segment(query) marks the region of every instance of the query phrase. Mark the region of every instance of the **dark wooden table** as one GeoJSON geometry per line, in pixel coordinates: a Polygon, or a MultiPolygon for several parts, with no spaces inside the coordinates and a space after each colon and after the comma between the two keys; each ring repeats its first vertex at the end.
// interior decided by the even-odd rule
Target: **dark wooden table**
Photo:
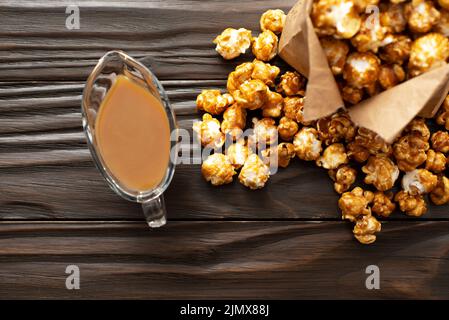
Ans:
{"type": "Polygon", "coordinates": [[[202,88],[224,88],[227,75],[236,65],[249,57],[226,63],[215,53],[211,40],[226,27],[246,27],[258,31],[258,16],[267,9],[279,7],[288,11],[295,0],[235,1],[80,1],[81,30],[67,30],[65,9],[72,1],[0,0],[0,298],[381,298],[449,298],[449,207],[434,208],[421,219],[410,219],[397,212],[385,223],[376,243],[365,247],[353,239],[350,224],[340,220],[335,193],[325,171],[299,161],[272,177],[267,187],[252,193],[237,183],[216,189],[202,181],[198,165],[180,165],[166,194],[169,216],[168,226],[158,230],[149,230],[144,223],[139,206],[122,200],[107,187],[91,161],[81,129],[80,102],[84,81],[99,58],[110,49],[122,49],[153,68],[162,81],[176,110],[180,127],[189,129],[197,117],[194,100],[202,88]],[[80,266],[81,290],[67,290],[65,268],[72,264],[80,266]],[[365,285],[367,265],[376,265],[380,268],[381,290],[367,290],[365,285]]]}

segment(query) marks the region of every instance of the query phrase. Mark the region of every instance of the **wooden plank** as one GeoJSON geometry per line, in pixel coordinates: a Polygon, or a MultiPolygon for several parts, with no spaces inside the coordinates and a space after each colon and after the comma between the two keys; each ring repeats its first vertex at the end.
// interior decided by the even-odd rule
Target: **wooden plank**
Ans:
{"type": "Polygon", "coordinates": [[[385,223],[376,243],[370,246],[362,246],[352,238],[349,223],[337,222],[308,223],[298,222],[174,222],[159,230],[149,230],[141,223],[106,222],[102,223],[0,223],[0,298],[128,298],[143,299],[242,298],[246,299],[353,298],[449,298],[448,256],[449,222],[418,222],[385,223]],[[80,268],[80,290],[65,290],[65,267],[73,264],[80,268]],[[365,286],[367,265],[377,265],[380,269],[380,290],[367,290],[365,286]]]}

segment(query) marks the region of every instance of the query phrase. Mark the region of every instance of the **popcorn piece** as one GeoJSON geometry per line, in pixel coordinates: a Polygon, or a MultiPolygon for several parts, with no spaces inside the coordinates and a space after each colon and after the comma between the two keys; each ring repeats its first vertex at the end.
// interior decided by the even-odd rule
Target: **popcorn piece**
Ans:
{"type": "Polygon", "coordinates": [[[380,63],[378,58],[374,54],[370,53],[353,53],[348,56],[343,72],[343,77],[347,82],[349,86],[357,88],[362,88],[367,87],[373,84],[378,80],[380,69],[380,63]]]}
{"type": "Polygon", "coordinates": [[[345,65],[346,59],[349,52],[349,48],[348,44],[344,41],[335,39],[331,37],[328,37],[320,39],[321,45],[326,56],[330,67],[334,75],[342,74],[344,65],[345,65]]]}
{"type": "Polygon", "coordinates": [[[282,108],[283,110],[284,99],[281,94],[275,92],[269,91],[268,92],[267,99],[265,103],[262,108],[262,115],[265,117],[271,117],[276,118],[281,116],[282,108]]]}
{"type": "Polygon", "coordinates": [[[368,6],[374,6],[378,5],[380,0],[354,0],[354,5],[355,5],[358,12],[365,12],[368,6]]]}
{"type": "Polygon", "coordinates": [[[447,10],[449,10],[449,0],[438,0],[438,4],[443,8],[447,10]]]}
{"type": "Polygon", "coordinates": [[[370,15],[366,15],[365,19],[362,23],[359,31],[351,40],[352,45],[360,52],[364,52],[371,51],[377,53],[379,47],[383,45],[383,42],[387,34],[387,28],[383,27],[379,22],[379,20],[375,19],[370,15]]]}
{"type": "Polygon", "coordinates": [[[220,122],[209,114],[203,114],[202,121],[194,122],[193,128],[194,132],[196,132],[198,136],[198,141],[200,141],[202,146],[211,148],[218,149],[222,147],[225,141],[225,136],[220,130],[220,122]]]}
{"type": "Polygon", "coordinates": [[[381,49],[380,54],[380,58],[388,63],[397,64],[395,63],[401,64],[409,58],[412,44],[412,40],[408,37],[404,35],[390,35],[388,39],[390,43],[386,44],[381,49]]]}
{"type": "Polygon", "coordinates": [[[354,139],[356,133],[356,129],[353,123],[349,117],[346,113],[336,113],[330,117],[325,118],[321,118],[317,123],[317,128],[319,135],[321,141],[328,145],[338,142],[343,141],[348,142],[354,139]]]}
{"type": "Polygon", "coordinates": [[[405,5],[405,13],[410,31],[416,33],[425,33],[430,31],[433,26],[437,24],[440,18],[440,13],[434,6],[432,1],[418,0],[413,0],[405,5]]]}
{"type": "Polygon", "coordinates": [[[250,80],[245,82],[240,86],[238,90],[237,90],[232,93],[236,102],[242,107],[247,109],[252,110],[258,109],[262,107],[266,101],[268,96],[268,87],[260,80],[250,80]]]}
{"type": "Polygon", "coordinates": [[[385,89],[388,89],[393,87],[405,80],[406,75],[404,69],[398,64],[394,64],[392,65],[382,65],[380,69],[379,78],[379,82],[381,86],[385,89]]]}
{"type": "Polygon", "coordinates": [[[444,153],[448,153],[449,151],[449,133],[444,131],[438,131],[433,134],[431,138],[432,146],[435,151],[438,151],[444,153]]]}
{"type": "Polygon", "coordinates": [[[395,201],[398,202],[400,210],[410,216],[418,217],[423,215],[427,210],[427,206],[425,201],[423,195],[411,195],[402,190],[397,193],[395,197],[395,201]]]}
{"type": "Polygon", "coordinates": [[[289,71],[281,76],[281,80],[278,86],[277,90],[279,93],[283,93],[288,96],[300,95],[304,96],[305,90],[305,83],[306,81],[304,77],[295,71],[294,73],[289,71]]]}
{"type": "Polygon", "coordinates": [[[227,184],[232,182],[233,177],[236,173],[228,157],[220,153],[214,153],[207,158],[202,164],[201,172],[206,181],[211,182],[212,185],[217,186],[227,184]]]}
{"type": "Polygon", "coordinates": [[[277,66],[273,66],[269,64],[259,60],[255,59],[253,63],[254,68],[251,75],[252,79],[258,79],[264,82],[267,86],[271,86],[274,85],[274,81],[277,76],[279,75],[280,71],[280,70],[277,66]]]}
{"type": "Polygon", "coordinates": [[[284,105],[283,109],[285,117],[286,117],[299,123],[301,123],[305,124],[303,120],[303,114],[304,98],[298,97],[287,97],[285,98],[284,99],[284,105]]]}
{"type": "Polygon", "coordinates": [[[338,205],[342,212],[342,218],[354,222],[358,217],[363,216],[371,216],[371,210],[368,205],[372,201],[374,197],[372,193],[364,190],[359,187],[355,187],[351,192],[347,192],[343,193],[338,202],[338,205]]]}
{"type": "MultiPolygon", "coordinates": [[[[364,88],[365,92],[371,97],[372,97],[378,94],[382,91],[382,87],[379,85],[378,81],[377,81],[373,83],[369,85],[368,85],[364,88]]],[[[380,73],[379,74],[380,76],[380,73]]]]}
{"type": "Polygon", "coordinates": [[[360,243],[365,244],[370,244],[376,241],[376,237],[375,233],[382,231],[381,230],[381,224],[374,216],[370,215],[366,215],[361,217],[357,219],[353,231],[354,236],[360,243]]]}
{"type": "Polygon", "coordinates": [[[316,129],[307,127],[303,127],[294,137],[294,141],[293,142],[297,156],[301,159],[306,161],[310,161],[317,160],[320,156],[322,149],[321,142],[318,138],[318,133],[316,129]]]}
{"type": "Polygon", "coordinates": [[[277,141],[278,137],[277,126],[276,128],[275,120],[271,118],[264,118],[260,120],[253,118],[252,120],[254,124],[254,135],[252,138],[258,146],[261,142],[264,145],[269,145],[274,143],[277,141]]]}
{"type": "Polygon", "coordinates": [[[403,134],[412,134],[419,135],[421,139],[425,141],[429,141],[430,137],[430,131],[424,119],[422,118],[416,118],[411,121],[403,131],[403,134]]]}
{"type": "Polygon", "coordinates": [[[386,193],[379,191],[378,191],[374,193],[374,198],[372,207],[372,211],[378,215],[378,216],[385,217],[389,217],[391,213],[395,210],[396,206],[394,202],[392,201],[393,197],[393,193],[390,192],[386,194],[386,193]]]}
{"type": "Polygon", "coordinates": [[[429,171],[425,169],[416,169],[406,173],[403,177],[402,182],[402,187],[404,191],[411,195],[417,195],[430,193],[436,186],[438,180],[437,176],[433,174],[429,171]]]}
{"type": "Polygon", "coordinates": [[[286,141],[291,141],[299,129],[299,125],[293,120],[290,119],[286,117],[282,117],[279,122],[279,124],[277,128],[278,129],[278,133],[281,138],[286,141]]]}
{"type": "Polygon", "coordinates": [[[435,173],[439,173],[445,170],[447,160],[444,154],[440,152],[435,152],[434,150],[430,149],[427,152],[427,157],[426,161],[425,168],[426,169],[435,173]]]}
{"type": "Polygon", "coordinates": [[[437,124],[445,126],[446,130],[449,130],[449,94],[445,99],[442,105],[439,110],[438,115],[437,113],[436,120],[437,124]]]}
{"type": "Polygon", "coordinates": [[[240,182],[247,187],[253,190],[263,188],[269,178],[270,173],[269,168],[256,154],[251,154],[247,159],[238,177],[240,182]]]}
{"type": "Polygon", "coordinates": [[[269,30],[273,32],[274,33],[278,34],[282,32],[286,19],[286,15],[283,10],[278,9],[274,9],[276,10],[269,10],[263,13],[260,20],[260,27],[262,31],[269,30]]]}
{"type": "Polygon", "coordinates": [[[407,20],[405,16],[404,6],[405,5],[401,4],[388,3],[381,7],[381,12],[379,17],[380,23],[383,27],[385,27],[388,33],[402,33],[405,29],[407,24],[407,20]]]}
{"type": "MultiPolygon", "coordinates": [[[[445,37],[449,37],[449,7],[444,10],[444,9],[440,11],[440,18],[439,22],[435,25],[433,30],[436,32],[441,34],[445,36],[445,37]]],[[[446,0],[448,4],[449,5],[449,1],[447,0],[446,0]]]]}
{"type": "Polygon", "coordinates": [[[264,30],[258,37],[254,39],[252,47],[252,51],[256,58],[263,61],[270,61],[276,56],[278,47],[278,38],[273,32],[269,30],[264,30]]]}
{"type": "Polygon", "coordinates": [[[270,160],[271,157],[276,157],[277,165],[281,167],[286,168],[289,164],[291,160],[296,156],[294,145],[291,143],[286,143],[284,142],[279,144],[276,148],[269,148],[262,151],[262,157],[267,160],[264,162],[271,166],[274,164],[270,160]]]}
{"type": "Polygon", "coordinates": [[[196,103],[199,110],[203,110],[208,113],[215,115],[221,114],[226,108],[234,103],[233,97],[229,94],[221,94],[220,90],[203,90],[201,94],[197,98],[196,103]]]}
{"type": "Polygon", "coordinates": [[[233,59],[237,57],[241,54],[244,54],[251,45],[252,38],[251,31],[243,28],[238,29],[227,28],[218,36],[213,41],[216,45],[216,50],[223,58],[228,60],[233,59]]]}
{"type": "Polygon", "coordinates": [[[311,18],[316,31],[321,36],[332,35],[340,39],[350,39],[358,32],[361,26],[362,22],[353,1],[351,0],[318,0],[313,3],[311,18]]]}
{"type": "Polygon", "coordinates": [[[329,170],[329,175],[334,182],[334,188],[337,193],[341,194],[345,192],[350,189],[350,188],[354,183],[356,179],[357,173],[357,171],[353,168],[347,165],[344,165],[337,169],[335,169],[329,170]]]}
{"type": "Polygon", "coordinates": [[[366,174],[364,181],[367,184],[373,184],[376,189],[380,191],[385,191],[391,189],[399,176],[399,169],[387,155],[381,154],[377,154],[379,155],[372,156],[368,159],[368,163],[362,167],[362,171],[366,174]]]}
{"type": "Polygon", "coordinates": [[[233,166],[236,169],[240,169],[244,164],[246,160],[251,152],[251,149],[246,145],[244,140],[242,139],[228,147],[226,154],[227,155],[230,162],[233,166]]]}
{"type": "Polygon", "coordinates": [[[433,68],[443,65],[449,56],[449,39],[438,33],[430,33],[416,39],[413,43],[411,47],[410,59],[408,64],[410,76],[417,76],[433,68]]]}
{"type": "Polygon", "coordinates": [[[221,126],[221,130],[224,134],[229,135],[235,140],[240,137],[246,125],[246,110],[236,104],[231,105],[223,114],[223,120],[221,126]]]}
{"type": "Polygon", "coordinates": [[[412,171],[425,162],[427,157],[426,153],[429,148],[429,143],[422,139],[421,135],[413,134],[407,134],[399,139],[393,146],[394,154],[397,161],[398,166],[401,171],[412,171]]]}
{"type": "Polygon", "coordinates": [[[436,205],[443,205],[448,203],[449,201],[449,180],[448,178],[444,176],[440,176],[438,180],[438,183],[435,189],[431,192],[430,197],[431,201],[436,205]]]}
{"type": "Polygon", "coordinates": [[[324,151],[322,156],[316,160],[317,166],[322,167],[326,169],[336,169],[340,166],[344,164],[348,163],[348,157],[344,145],[340,143],[336,143],[327,147],[324,151]]]}
{"type": "Polygon", "coordinates": [[[392,154],[392,147],[387,143],[378,135],[372,131],[361,127],[357,131],[357,133],[353,141],[348,144],[348,155],[355,160],[360,163],[364,162],[368,159],[369,155],[375,155],[381,153],[388,155],[392,154]]]}
{"type": "Polygon", "coordinates": [[[228,77],[227,84],[227,89],[231,94],[235,91],[238,90],[241,85],[245,82],[251,79],[253,72],[253,71],[255,67],[253,63],[248,62],[240,65],[236,67],[235,71],[231,72],[228,77]]]}
{"type": "Polygon", "coordinates": [[[362,100],[363,98],[364,91],[361,89],[355,88],[348,86],[343,86],[341,89],[341,94],[344,101],[349,103],[352,104],[356,104],[362,100]]]}

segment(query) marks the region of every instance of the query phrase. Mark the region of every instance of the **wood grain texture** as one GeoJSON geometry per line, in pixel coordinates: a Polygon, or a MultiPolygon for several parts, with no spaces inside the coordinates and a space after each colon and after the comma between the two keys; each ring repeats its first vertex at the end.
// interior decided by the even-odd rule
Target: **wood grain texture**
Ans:
{"type": "Polygon", "coordinates": [[[384,230],[373,246],[361,246],[351,237],[349,224],[341,222],[324,222],[318,223],[294,222],[174,222],[163,229],[149,231],[143,223],[104,222],[100,223],[0,223],[0,298],[146,298],[161,299],[224,298],[269,299],[318,298],[447,298],[449,290],[448,262],[449,258],[448,234],[449,222],[400,223],[388,222],[383,225],[384,230]],[[65,290],[65,267],[75,263],[80,269],[81,289],[76,291],[65,290]],[[380,267],[380,290],[367,290],[365,286],[366,267],[373,264],[380,267]]]}

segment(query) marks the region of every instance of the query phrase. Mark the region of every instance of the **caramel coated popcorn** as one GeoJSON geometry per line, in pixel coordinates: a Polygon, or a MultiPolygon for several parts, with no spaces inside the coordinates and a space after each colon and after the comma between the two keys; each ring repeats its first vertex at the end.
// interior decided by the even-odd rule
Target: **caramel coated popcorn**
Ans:
{"type": "Polygon", "coordinates": [[[427,141],[429,141],[431,133],[424,119],[422,118],[416,118],[411,121],[403,131],[403,134],[411,134],[419,136],[422,140],[427,141]]]}
{"type": "Polygon", "coordinates": [[[229,74],[227,82],[227,88],[228,92],[232,94],[234,91],[238,90],[241,85],[245,82],[251,79],[254,69],[254,64],[250,62],[247,62],[237,66],[235,70],[229,74]]]}
{"type": "Polygon", "coordinates": [[[220,122],[209,114],[205,113],[202,118],[202,121],[195,122],[193,126],[193,129],[196,133],[198,137],[198,141],[200,141],[202,146],[215,149],[218,149],[222,147],[225,141],[225,136],[220,130],[220,122]]]}
{"type": "Polygon", "coordinates": [[[228,60],[233,59],[246,52],[246,51],[251,45],[252,40],[252,36],[251,31],[243,28],[237,30],[232,28],[227,28],[218,36],[213,41],[216,45],[216,50],[223,58],[228,60]]]}
{"type": "Polygon", "coordinates": [[[385,191],[391,189],[399,176],[399,170],[398,168],[389,157],[383,154],[378,154],[369,158],[367,164],[362,167],[362,171],[366,174],[364,181],[367,184],[373,184],[376,189],[380,191],[385,191]]]}
{"type": "Polygon", "coordinates": [[[280,119],[279,124],[277,128],[278,129],[278,133],[282,140],[287,141],[291,141],[299,129],[299,126],[297,122],[285,116],[280,119]]]}
{"type": "Polygon", "coordinates": [[[243,167],[242,168],[238,177],[240,182],[245,186],[253,190],[263,188],[268,180],[270,175],[269,168],[260,158],[257,154],[251,154],[247,159],[243,167]]]}
{"type": "Polygon", "coordinates": [[[391,88],[404,81],[406,77],[406,74],[404,70],[401,65],[397,64],[392,64],[394,65],[383,65],[380,67],[379,80],[380,85],[385,89],[387,89],[391,88]]]}
{"type": "Polygon", "coordinates": [[[417,217],[421,216],[426,213],[427,209],[427,205],[424,199],[423,195],[411,195],[405,191],[402,190],[397,193],[395,197],[395,201],[398,202],[400,210],[408,215],[417,217]]]}
{"type": "Polygon", "coordinates": [[[334,143],[325,149],[322,156],[316,160],[317,166],[322,167],[326,169],[336,169],[340,166],[344,164],[348,163],[348,157],[344,145],[340,143],[334,143]]]}
{"type": "Polygon", "coordinates": [[[228,157],[229,161],[233,166],[236,169],[240,169],[244,164],[246,160],[251,153],[251,149],[248,147],[243,139],[241,139],[227,148],[226,154],[228,157]]]}
{"type": "Polygon", "coordinates": [[[395,64],[401,64],[408,60],[411,52],[412,42],[411,38],[405,35],[389,35],[388,38],[389,43],[382,47],[379,55],[381,59],[388,63],[395,64]]]}
{"type": "Polygon", "coordinates": [[[405,14],[405,7],[403,3],[393,3],[389,2],[391,3],[386,3],[381,6],[381,11],[379,19],[381,24],[386,30],[389,34],[394,33],[400,33],[404,31],[407,24],[407,20],[405,14]]]}
{"type": "Polygon", "coordinates": [[[268,118],[263,118],[259,120],[257,118],[253,118],[252,120],[254,124],[254,136],[253,138],[257,144],[269,145],[274,143],[277,141],[278,137],[277,127],[274,119],[268,118]]]}
{"type": "Polygon", "coordinates": [[[425,33],[430,31],[433,26],[437,24],[440,18],[440,13],[434,6],[432,1],[420,0],[413,0],[405,5],[405,14],[408,24],[410,31],[417,33],[425,33]]]}
{"type": "Polygon", "coordinates": [[[344,66],[346,62],[346,58],[349,52],[349,46],[346,42],[342,40],[338,40],[331,37],[328,37],[320,39],[321,45],[326,56],[330,67],[334,75],[338,75],[342,74],[344,66]]]}
{"type": "Polygon", "coordinates": [[[296,155],[297,153],[298,158],[307,161],[312,161],[317,160],[320,156],[322,149],[322,144],[318,137],[318,133],[316,129],[308,127],[303,127],[294,137],[293,143],[295,147],[296,155]]]}
{"type": "Polygon", "coordinates": [[[281,116],[282,111],[284,104],[284,99],[282,95],[275,92],[269,91],[268,90],[267,98],[265,103],[262,108],[262,113],[263,117],[270,117],[277,118],[281,116]]]}
{"type": "Polygon", "coordinates": [[[446,130],[449,130],[449,94],[445,99],[436,117],[436,120],[437,124],[444,126],[446,130]]]}
{"type": "Polygon", "coordinates": [[[277,89],[278,92],[283,93],[288,96],[292,96],[299,95],[303,96],[305,91],[305,83],[306,81],[304,77],[295,71],[296,72],[292,72],[288,71],[281,76],[281,79],[277,89]]]}
{"type": "MultiPolygon", "coordinates": [[[[449,9],[448,7],[445,11],[444,9],[440,11],[440,18],[439,22],[435,25],[433,30],[436,32],[441,34],[445,36],[445,37],[449,37],[449,9]]],[[[449,0],[448,3],[449,5],[449,0]]]]}
{"type": "Polygon", "coordinates": [[[381,191],[378,191],[374,193],[374,197],[372,207],[372,212],[373,212],[379,216],[384,217],[389,217],[394,211],[396,207],[395,203],[392,201],[393,197],[393,193],[391,192],[385,193],[381,191]]]}
{"type": "Polygon", "coordinates": [[[367,216],[371,215],[371,210],[368,204],[373,200],[374,196],[371,192],[364,191],[361,187],[355,187],[352,191],[343,193],[338,202],[338,205],[342,212],[342,218],[350,221],[355,222],[358,217],[363,216],[367,216]]]}
{"type": "Polygon", "coordinates": [[[426,161],[427,157],[426,153],[429,148],[429,143],[423,139],[420,135],[414,134],[407,134],[399,139],[393,146],[394,154],[397,161],[398,168],[402,171],[411,171],[415,169],[426,161]]]}
{"type": "Polygon", "coordinates": [[[260,19],[260,27],[262,31],[269,30],[277,34],[282,33],[286,18],[286,15],[283,10],[277,9],[274,10],[268,10],[262,14],[261,18],[260,19]]]}
{"type": "Polygon", "coordinates": [[[380,60],[373,54],[368,52],[364,53],[356,53],[349,54],[343,72],[343,77],[347,82],[351,86],[357,88],[364,88],[368,87],[373,84],[378,80],[380,69],[380,60]]]}
{"type": "Polygon", "coordinates": [[[442,153],[441,152],[437,152],[431,149],[430,148],[427,152],[427,157],[425,165],[425,169],[435,173],[439,173],[445,170],[446,166],[447,160],[446,156],[442,153]]]}
{"type": "Polygon", "coordinates": [[[392,147],[387,143],[378,135],[372,131],[364,128],[358,128],[357,133],[353,141],[348,144],[348,155],[353,159],[358,162],[362,163],[366,161],[370,155],[375,155],[381,153],[388,155],[392,154],[392,147]]]}
{"type": "Polygon", "coordinates": [[[269,89],[261,80],[249,80],[240,85],[239,89],[232,93],[235,100],[241,107],[251,110],[259,109],[264,105],[268,97],[268,93],[269,89]]]}
{"type": "Polygon", "coordinates": [[[252,79],[257,79],[262,81],[268,86],[273,86],[276,78],[279,75],[280,71],[279,67],[265,63],[262,61],[255,59],[253,62],[253,68],[251,76],[252,79]]]}
{"type": "Polygon", "coordinates": [[[290,163],[291,159],[293,159],[296,155],[294,145],[291,143],[282,142],[275,148],[269,148],[262,151],[262,155],[265,160],[266,164],[273,165],[270,161],[270,157],[276,157],[278,167],[286,168],[290,163]]]}
{"type": "Polygon", "coordinates": [[[404,191],[411,195],[417,195],[430,193],[436,186],[438,180],[437,176],[432,173],[426,169],[416,169],[406,173],[403,177],[402,182],[402,187],[404,191]]]}
{"type": "Polygon", "coordinates": [[[355,126],[346,113],[336,113],[329,117],[321,119],[317,121],[317,128],[319,135],[321,141],[328,145],[338,142],[349,142],[353,140],[356,134],[356,130],[355,126]]]}
{"type": "Polygon", "coordinates": [[[443,65],[449,57],[449,39],[443,35],[438,33],[430,33],[416,39],[413,43],[411,47],[410,57],[408,67],[410,76],[417,76],[429,70],[443,65]]]}
{"type": "Polygon", "coordinates": [[[448,178],[444,176],[440,176],[438,180],[437,186],[434,188],[430,195],[430,198],[432,202],[436,205],[443,205],[448,203],[449,201],[449,180],[448,178]]]}
{"type": "Polygon", "coordinates": [[[445,131],[438,131],[433,134],[432,134],[431,138],[432,148],[436,151],[438,151],[444,153],[448,153],[449,151],[449,133],[445,131]]]}
{"type": "Polygon", "coordinates": [[[283,108],[284,116],[299,123],[306,125],[307,124],[303,122],[303,114],[304,98],[300,97],[288,97],[284,98],[284,106],[283,108]]]}
{"type": "Polygon", "coordinates": [[[328,170],[329,175],[334,182],[334,188],[337,193],[341,194],[349,190],[354,183],[356,179],[357,175],[357,171],[353,168],[347,165],[344,165],[337,169],[328,170]]]}
{"type": "Polygon", "coordinates": [[[212,185],[217,186],[227,184],[232,182],[233,177],[236,173],[228,157],[220,153],[214,153],[207,158],[202,164],[201,170],[202,174],[206,181],[210,182],[212,185]]]}
{"type": "Polygon", "coordinates": [[[216,115],[223,113],[226,108],[233,104],[234,100],[231,94],[226,93],[222,95],[220,90],[203,90],[201,94],[197,98],[196,102],[197,104],[197,108],[211,114],[216,115]]]}
{"type": "Polygon", "coordinates": [[[381,24],[376,22],[371,15],[367,15],[365,19],[362,23],[359,31],[351,40],[352,45],[356,48],[358,52],[366,52],[370,51],[376,54],[378,50],[383,44],[384,40],[387,35],[388,29],[381,24]]]}
{"type": "Polygon", "coordinates": [[[343,100],[351,104],[356,104],[362,100],[363,98],[364,93],[363,89],[355,88],[354,88],[350,86],[344,85],[340,90],[343,100]]]}
{"type": "Polygon", "coordinates": [[[246,124],[246,116],[247,114],[245,109],[236,104],[235,104],[226,109],[223,115],[223,120],[221,126],[221,131],[225,134],[231,136],[235,140],[240,137],[246,124]]]}
{"type": "Polygon", "coordinates": [[[370,244],[376,241],[376,233],[381,231],[381,225],[379,221],[375,217],[371,215],[366,215],[357,219],[353,231],[354,236],[360,243],[365,244],[370,244]]]}
{"type": "Polygon", "coordinates": [[[260,60],[265,61],[269,61],[273,59],[277,55],[278,43],[278,37],[273,32],[269,30],[264,30],[258,37],[253,39],[252,51],[255,57],[260,60]]]}

